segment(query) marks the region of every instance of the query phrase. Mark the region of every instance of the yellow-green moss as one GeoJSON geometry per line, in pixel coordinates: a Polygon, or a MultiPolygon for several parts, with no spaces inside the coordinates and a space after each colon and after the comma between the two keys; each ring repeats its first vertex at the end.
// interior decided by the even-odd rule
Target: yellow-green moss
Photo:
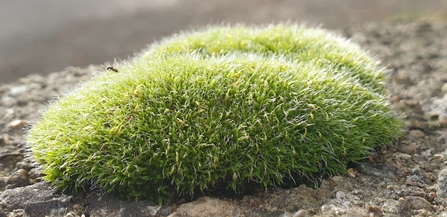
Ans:
{"type": "Polygon", "coordinates": [[[254,182],[266,187],[289,181],[298,176],[311,177],[344,173],[347,163],[365,158],[374,147],[387,145],[399,136],[402,125],[391,110],[380,86],[383,81],[383,72],[376,69],[376,64],[355,46],[339,38],[329,37],[337,43],[326,42],[331,49],[323,50],[325,34],[321,30],[307,29],[280,25],[264,28],[228,27],[216,28],[193,35],[193,39],[201,38],[203,49],[184,46],[185,40],[193,40],[187,35],[179,35],[118,66],[119,73],[109,72],[92,80],[51,106],[41,119],[29,132],[28,139],[32,146],[36,160],[44,166],[45,178],[61,188],[77,189],[87,185],[99,186],[108,192],[117,192],[123,197],[131,199],[146,198],[163,202],[172,192],[192,194],[197,190],[211,189],[217,186],[227,186],[236,191],[243,191],[242,187],[254,182]],[[224,44],[231,44],[233,38],[241,38],[240,42],[251,45],[250,49],[233,48],[224,44]],[[263,32],[262,44],[272,44],[270,51],[264,48],[254,49],[261,39],[253,36],[255,32],[263,32]],[[294,55],[300,51],[297,47],[306,47],[299,57],[294,55]],[[283,32],[287,32],[287,40],[280,39],[283,32]],[[284,49],[273,48],[280,41],[284,49]],[[205,49],[219,51],[206,54],[205,49]],[[319,35],[312,38],[306,35],[319,35]],[[290,45],[299,42],[300,46],[290,45]],[[171,48],[182,50],[174,52],[171,48]]]}
{"type": "Polygon", "coordinates": [[[236,52],[256,53],[265,56],[270,56],[272,55],[281,56],[292,62],[307,62],[327,69],[327,71],[335,76],[344,76],[344,79],[358,82],[374,91],[384,93],[384,89],[383,85],[384,75],[382,68],[377,67],[378,62],[373,60],[357,45],[341,37],[321,29],[311,29],[298,25],[288,25],[280,24],[278,25],[271,25],[249,28],[243,25],[231,26],[216,26],[202,31],[180,34],[179,36],[165,39],[162,43],[153,45],[145,52],[141,55],[151,59],[155,56],[165,58],[169,55],[181,53],[196,53],[204,56],[221,55],[236,52]]]}

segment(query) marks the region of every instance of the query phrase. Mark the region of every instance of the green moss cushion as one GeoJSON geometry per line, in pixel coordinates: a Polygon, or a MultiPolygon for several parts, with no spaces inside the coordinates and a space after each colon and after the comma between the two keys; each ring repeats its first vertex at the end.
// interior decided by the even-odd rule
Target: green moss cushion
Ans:
{"type": "Polygon", "coordinates": [[[234,52],[244,52],[255,53],[266,56],[275,55],[286,57],[290,61],[307,62],[324,67],[331,67],[331,73],[337,76],[345,76],[345,79],[353,80],[357,80],[363,85],[375,91],[384,93],[383,85],[384,75],[383,70],[377,67],[377,61],[372,60],[359,46],[350,42],[343,38],[321,29],[310,29],[300,25],[286,25],[280,24],[248,28],[243,25],[222,27],[218,26],[206,29],[201,31],[182,34],[176,37],[166,39],[159,44],[152,45],[149,50],[144,53],[144,56],[150,55],[155,56],[165,56],[170,54],[185,53],[197,53],[205,56],[216,55],[222,55],[234,52]]]}
{"type": "MultiPolygon", "coordinates": [[[[370,83],[359,78],[363,75],[360,71],[350,79],[351,68],[362,69],[364,62],[346,62],[353,67],[337,67],[337,74],[332,70],[340,64],[328,60],[315,64],[324,53],[318,54],[315,60],[291,60],[284,48],[284,55],[264,54],[260,51],[252,52],[243,52],[239,49],[219,55],[207,55],[186,52],[155,54],[165,45],[161,44],[153,50],[119,66],[119,73],[109,71],[103,76],[95,78],[51,106],[41,119],[29,132],[28,139],[31,144],[36,158],[44,167],[45,178],[61,188],[77,189],[87,185],[99,186],[108,192],[117,192],[123,197],[131,199],[146,198],[163,202],[172,192],[192,194],[196,191],[225,185],[236,191],[243,191],[242,187],[252,183],[260,183],[265,187],[280,184],[297,176],[333,175],[345,173],[347,163],[365,158],[374,147],[387,145],[399,136],[402,124],[390,109],[386,97],[379,91],[371,90],[380,82],[381,72],[367,72],[374,76],[370,83]]],[[[173,39],[164,46],[169,46],[178,41],[173,39]]],[[[179,37],[178,44],[185,38],[179,37]]]]}

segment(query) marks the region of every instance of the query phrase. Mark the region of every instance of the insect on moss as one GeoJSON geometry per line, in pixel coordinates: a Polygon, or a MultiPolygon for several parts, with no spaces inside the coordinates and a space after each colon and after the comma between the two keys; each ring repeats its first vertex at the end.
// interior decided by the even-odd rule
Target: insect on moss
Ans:
{"type": "Polygon", "coordinates": [[[107,66],[107,68],[105,69],[110,70],[116,72],[118,72],[118,70],[112,66],[107,66]]]}

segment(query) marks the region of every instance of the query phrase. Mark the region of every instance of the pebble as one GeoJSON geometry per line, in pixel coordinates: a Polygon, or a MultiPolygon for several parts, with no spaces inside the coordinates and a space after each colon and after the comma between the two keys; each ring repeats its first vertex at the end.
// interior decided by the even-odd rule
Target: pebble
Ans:
{"type": "Polygon", "coordinates": [[[412,142],[408,143],[410,144],[402,144],[398,146],[397,150],[402,153],[410,155],[413,155],[420,146],[419,144],[412,142]]]}
{"type": "Polygon", "coordinates": [[[28,171],[27,171],[23,169],[19,169],[9,176],[7,180],[7,184],[6,189],[10,189],[13,188],[26,186],[30,184],[31,184],[31,182],[28,171]]]}
{"type": "Polygon", "coordinates": [[[444,128],[447,128],[447,117],[444,115],[443,115],[439,117],[439,121],[440,125],[444,128]]]}
{"type": "Polygon", "coordinates": [[[442,154],[437,153],[439,154],[434,154],[433,157],[435,160],[440,161],[445,161],[445,156],[446,155],[442,154]]]}
{"type": "Polygon", "coordinates": [[[433,151],[430,149],[427,150],[422,152],[421,151],[421,156],[427,159],[427,158],[431,158],[433,155],[431,152],[433,151]]]}
{"type": "Polygon", "coordinates": [[[447,198],[447,168],[443,168],[438,174],[437,185],[437,193],[436,191],[437,196],[443,198],[447,198]]]}
{"type": "Polygon", "coordinates": [[[23,169],[29,172],[33,167],[31,164],[26,162],[21,161],[17,163],[16,166],[19,169],[23,169]]]}
{"type": "Polygon", "coordinates": [[[27,90],[27,86],[23,85],[17,85],[19,86],[14,86],[10,88],[9,93],[10,96],[18,96],[22,93],[26,92],[27,90]]]}
{"type": "Polygon", "coordinates": [[[304,217],[308,216],[308,212],[305,210],[300,210],[296,212],[291,216],[294,217],[304,217]]]}
{"type": "Polygon", "coordinates": [[[419,130],[410,130],[409,135],[410,138],[414,139],[418,140],[416,139],[420,139],[424,137],[425,137],[425,133],[423,131],[419,130]]]}
{"type": "Polygon", "coordinates": [[[356,170],[352,168],[348,168],[347,171],[347,175],[353,178],[355,178],[357,175],[357,171],[356,170]]]}
{"type": "Polygon", "coordinates": [[[5,188],[7,184],[7,177],[4,177],[0,178],[0,191],[6,190],[5,189],[5,188]]]}
{"type": "Polygon", "coordinates": [[[396,199],[400,197],[401,193],[401,191],[399,187],[395,185],[390,185],[388,186],[387,187],[386,197],[388,198],[391,198],[396,199]]]}
{"type": "Polygon", "coordinates": [[[445,93],[446,91],[447,93],[447,82],[445,83],[441,86],[441,91],[445,93]]]}
{"type": "Polygon", "coordinates": [[[411,209],[416,210],[424,210],[422,209],[429,210],[433,210],[432,204],[423,198],[422,197],[412,196],[407,196],[400,202],[406,203],[411,209]]]}
{"type": "Polygon", "coordinates": [[[365,208],[370,215],[371,216],[383,216],[383,213],[381,209],[377,207],[373,206],[371,206],[367,205],[365,208]]]}
{"type": "Polygon", "coordinates": [[[433,199],[437,198],[437,194],[434,192],[430,192],[429,194],[429,198],[433,200],[433,199]]]}
{"type": "Polygon", "coordinates": [[[447,144],[447,133],[445,133],[441,134],[441,135],[437,137],[436,142],[436,143],[440,145],[447,144]]]}
{"type": "Polygon", "coordinates": [[[424,176],[421,173],[418,168],[414,168],[407,177],[405,183],[408,186],[415,186],[420,187],[422,188],[427,186],[424,176]]]}
{"type": "MultiPolygon", "coordinates": [[[[63,213],[67,213],[67,208],[65,207],[61,207],[63,208],[52,209],[50,212],[50,216],[61,216],[65,214],[63,213]]],[[[75,217],[72,213],[68,213],[68,214],[63,217],[75,217]]]]}
{"type": "Polygon", "coordinates": [[[13,132],[17,133],[18,132],[22,132],[24,125],[25,127],[26,121],[22,120],[15,120],[10,122],[5,126],[5,127],[8,133],[13,133],[13,132]]]}
{"type": "Polygon", "coordinates": [[[397,159],[403,162],[404,162],[412,158],[412,156],[410,154],[397,152],[398,153],[394,153],[393,155],[395,160],[396,159],[397,159]]]}
{"type": "MultiPolygon", "coordinates": [[[[75,213],[71,212],[70,212],[65,215],[63,216],[66,217],[77,217],[75,213]]],[[[53,213],[53,209],[51,213],[52,215],[53,213]]]]}
{"type": "Polygon", "coordinates": [[[9,128],[13,128],[15,129],[23,127],[26,123],[25,121],[21,120],[16,120],[9,122],[6,126],[9,128]]]}
{"type": "Polygon", "coordinates": [[[339,200],[346,200],[347,198],[346,199],[346,194],[344,192],[340,191],[336,192],[336,199],[339,200]]]}
{"type": "Polygon", "coordinates": [[[159,211],[159,214],[163,216],[167,216],[171,214],[173,212],[173,208],[171,207],[167,207],[162,209],[159,211]]]}
{"type": "MultiPolygon", "coordinates": [[[[7,214],[9,215],[4,214],[6,215],[1,215],[4,216],[18,216],[22,217],[21,216],[25,217],[28,216],[25,211],[24,209],[16,209],[11,212],[7,214]]],[[[3,214],[3,211],[2,212],[3,214]]]]}
{"type": "Polygon", "coordinates": [[[8,136],[6,135],[1,135],[0,138],[0,145],[4,145],[8,144],[9,140],[8,136]]]}

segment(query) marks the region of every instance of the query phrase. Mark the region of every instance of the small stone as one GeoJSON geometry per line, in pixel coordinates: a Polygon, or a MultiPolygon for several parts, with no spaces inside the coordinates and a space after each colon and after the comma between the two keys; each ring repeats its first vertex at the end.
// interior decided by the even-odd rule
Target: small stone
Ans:
{"type": "Polygon", "coordinates": [[[11,128],[15,129],[23,127],[26,123],[24,120],[16,120],[9,122],[6,126],[8,127],[6,128],[11,128]]]}
{"type": "Polygon", "coordinates": [[[9,140],[8,136],[6,135],[2,135],[4,136],[0,136],[0,145],[4,145],[8,144],[9,140]]]}
{"type": "Polygon", "coordinates": [[[397,95],[396,95],[392,97],[391,100],[393,103],[397,103],[402,99],[397,95]]]}
{"type": "Polygon", "coordinates": [[[413,108],[417,108],[421,106],[420,105],[419,101],[413,100],[402,100],[405,104],[405,105],[409,106],[413,108]]]}
{"type": "Polygon", "coordinates": [[[432,152],[431,154],[432,150],[430,149],[427,150],[422,152],[421,151],[421,156],[427,159],[428,158],[433,156],[432,152]]]}
{"type": "Polygon", "coordinates": [[[31,164],[26,162],[21,161],[16,164],[16,165],[18,169],[23,169],[29,172],[33,167],[31,164]]]}
{"type": "Polygon", "coordinates": [[[164,208],[159,211],[159,214],[163,216],[167,216],[171,214],[173,211],[172,207],[169,206],[169,207],[164,208]]]}
{"type": "Polygon", "coordinates": [[[417,164],[425,162],[425,158],[422,156],[418,154],[414,154],[412,158],[413,161],[419,163],[417,164]]]}
{"type": "Polygon", "coordinates": [[[398,146],[397,150],[402,153],[410,155],[413,155],[420,146],[420,145],[413,142],[408,143],[410,144],[402,144],[398,146]]]}
{"type": "MultiPolygon", "coordinates": [[[[65,213],[67,212],[67,208],[63,207],[62,208],[54,209],[53,208],[50,212],[50,216],[62,216],[64,212],[65,213]]],[[[71,215],[64,215],[64,217],[74,217],[74,215],[70,213],[69,214],[71,215]]]]}
{"type": "Polygon", "coordinates": [[[413,216],[415,210],[419,210],[424,209],[432,210],[433,208],[430,203],[423,198],[421,197],[412,196],[408,196],[404,198],[399,198],[397,206],[397,213],[399,213],[399,216],[413,216]]]}
{"type": "Polygon", "coordinates": [[[430,124],[425,121],[415,120],[411,120],[413,121],[405,121],[405,127],[407,127],[409,129],[419,129],[423,131],[429,131],[430,129],[430,124]]]}
{"type": "Polygon", "coordinates": [[[14,86],[10,88],[9,93],[10,96],[17,96],[27,91],[27,86],[23,85],[17,85],[19,86],[14,86]]]}
{"type": "Polygon", "coordinates": [[[443,198],[447,198],[447,168],[445,168],[438,173],[437,187],[437,191],[436,193],[438,197],[443,198]]]}
{"type": "Polygon", "coordinates": [[[70,212],[68,213],[63,217],[76,217],[76,214],[72,212],[70,212]]]}
{"type": "Polygon", "coordinates": [[[357,175],[357,171],[352,168],[348,168],[347,171],[348,176],[353,177],[351,178],[355,178],[357,175]]]}
{"type": "Polygon", "coordinates": [[[394,159],[397,159],[404,162],[412,158],[412,156],[406,153],[401,153],[397,152],[399,153],[394,153],[393,155],[394,159]]]}
{"type": "Polygon", "coordinates": [[[423,210],[421,209],[429,210],[433,210],[433,208],[430,202],[421,197],[413,196],[406,196],[405,199],[406,203],[408,203],[410,207],[414,210],[423,210]]]}
{"type": "Polygon", "coordinates": [[[441,86],[441,91],[443,92],[447,92],[447,82],[445,83],[441,86]]]}
{"type": "Polygon", "coordinates": [[[31,184],[31,179],[30,181],[29,175],[27,171],[23,169],[19,169],[9,176],[7,180],[7,184],[6,189],[10,189],[13,188],[26,186],[30,184],[31,184]]]}
{"type": "Polygon", "coordinates": [[[447,134],[445,133],[441,134],[436,140],[436,143],[440,145],[446,144],[447,142],[447,134]]]}
{"type": "Polygon", "coordinates": [[[415,186],[423,188],[427,186],[427,185],[424,180],[424,178],[421,174],[411,172],[407,177],[405,183],[408,186],[415,186]]]}
{"type": "Polygon", "coordinates": [[[429,195],[430,200],[431,199],[435,199],[437,196],[438,195],[434,192],[430,192],[429,195]]]}
{"type": "Polygon", "coordinates": [[[439,117],[439,121],[440,125],[444,128],[447,128],[447,117],[442,115],[442,116],[439,117]]]}
{"type": "Polygon", "coordinates": [[[23,133],[23,131],[22,130],[26,123],[24,120],[16,120],[9,122],[5,127],[6,131],[9,133],[15,132],[15,133],[19,132],[23,133]]]}
{"type": "Polygon", "coordinates": [[[434,154],[433,157],[435,160],[440,161],[444,161],[445,159],[445,155],[443,154],[434,154]]]}
{"type": "Polygon", "coordinates": [[[409,134],[409,137],[415,139],[420,139],[424,137],[425,135],[426,134],[422,131],[420,130],[411,130],[409,134]]]}
{"type": "Polygon", "coordinates": [[[401,191],[399,187],[395,185],[388,185],[387,188],[386,196],[389,198],[392,198],[396,199],[400,197],[401,193],[401,191]]]}
{"type": "Polygon", "coordinates": [[[305,210],[299,210],[293,214],[292,217],[304,217],[308,216],[308,212],[305,210]]]}
{"type": "Polygon", "coordinates": [[[345,193],[341,191],[337,191],[336,194],[336,199],[339,200],[346,200],[347,198],[346,194],[345,193]]]}
{"type": "Polygon", "coordinates": [[[11,212],[9,213],[8,214],[7,216],[28,216],[24,209],[16,209],[11,212]]]}
{"type": "Polygon", "coordinates": [[[289,212],[285,211],[282,215],[278,215],[281,217],[292,217],[293,214],[289,212]]]}
{"type": "Polygon", "coordinates": [[[368,204],[365,208],[370,215],[370,217],[372,213],[372,216],[383,216],[383,213],[381,209],[377,207],[373,206],[370,206],[368,204]]]}
{"type": "Polygon", "coordinates": [[[0,191],[4,191],[6,186],[7,186],[7,178],[5,177],[1,178],[0,179],[0,191]]]}
{"type": "Polygon", "coordinates": [[[74,206],[73,204],[73,210],[76,214],[77,216],[81,216],[85,211],[85,207],[83,205],[79,204],[75,204],[74,206]]]}

